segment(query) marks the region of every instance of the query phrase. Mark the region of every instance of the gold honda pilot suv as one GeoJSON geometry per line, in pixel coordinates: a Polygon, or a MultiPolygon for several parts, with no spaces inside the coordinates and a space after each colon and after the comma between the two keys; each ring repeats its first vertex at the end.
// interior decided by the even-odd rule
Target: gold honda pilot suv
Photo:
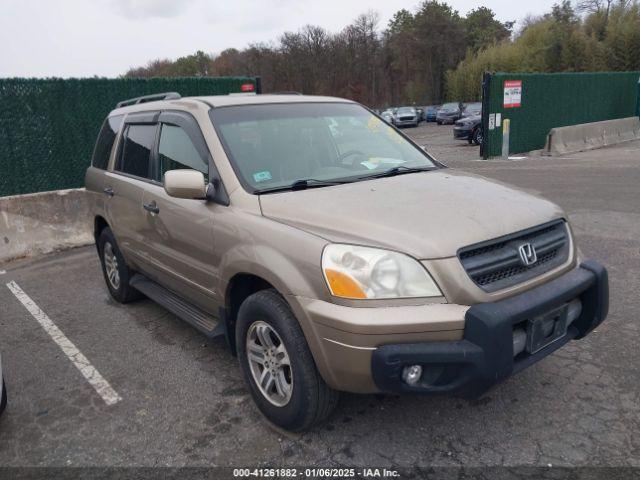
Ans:
{"type": "Polygon", "coordinates": [[[115,300],[125,303],[145,295],[210,337],[223,335],[239,361],[247,386],[260,410],[272,423],[297,432],[325,419],[336,405],[339,391],[362,393],[399,392],[477,397],[499,382],[543,358],[572,340],[583,338],[606,318],[608,307],[607,271],[597,263],[580,259],[565,213],[551,202],[472,174],[446,168],[403,134],[357,103],[337,98],[290,95],[215,96],[187,98],[171,93],[122,101],[104,122],[85,181],[93,210],[95,238],[107,287],[115,300]]]}

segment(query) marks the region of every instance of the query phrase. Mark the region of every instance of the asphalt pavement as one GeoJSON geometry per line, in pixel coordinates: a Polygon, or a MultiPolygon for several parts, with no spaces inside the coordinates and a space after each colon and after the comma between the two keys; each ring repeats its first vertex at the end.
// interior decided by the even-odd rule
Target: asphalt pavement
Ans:
{"type": "Polygon", "coordinates": [[[506,182],[558,202],[568,213],[583,256],[602,262],[609,269],[611,300],[609,319],[583,341],[573,342],[543,361],[507,380],[478,401],[387,395],[345,395],[328,423],[298,436],[277,431],[263,420],[244,386],[236,359],[228,352],[223,341],[211,341],[147,299],[124,307],[111,300],[104,283],[93,246],[0,265],[0,351],[9,394],[9,407],[0,419],[0,466],[265,466],[269,465],[414,467],[419,466],[574,465],[640,466],[640,296],[640,141],[560,158],[532,157],[519,160],[478,160],[478,148],[452,139],[451,127],[429,124],[405,132],[426,146],[445,164],[506,182]]]}

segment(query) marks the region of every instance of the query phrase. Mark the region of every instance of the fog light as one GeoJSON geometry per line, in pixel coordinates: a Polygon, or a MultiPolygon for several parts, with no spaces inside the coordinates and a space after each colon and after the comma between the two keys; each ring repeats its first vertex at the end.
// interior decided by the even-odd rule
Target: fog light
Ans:
{"type": "Polygon", "coordinates": [[[402,377],[403,381],[409,385],[415,385],[420,379],[422,375],[422,366],[418,365],[408,366],[403,368],[402,377]]]}

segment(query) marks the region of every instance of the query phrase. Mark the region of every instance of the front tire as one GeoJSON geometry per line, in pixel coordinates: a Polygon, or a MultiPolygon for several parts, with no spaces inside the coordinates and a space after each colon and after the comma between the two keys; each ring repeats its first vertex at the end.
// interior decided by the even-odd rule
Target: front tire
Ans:
{"type": "Polygon", "coordinates": [[[302,431],[326,419],[337,405],[339,393],[328,386],[319,374],[305,338],[295,317],[285,299],[274,290],[262,290],[248,297],[242,304],[238,313],[236,332],[236,342],[241,369],[252,396],[259,409],[267,419],[278,426],[291,431],[302,431]]]}
{"type": "Polygon", "coordinates": [[[107,227],[101,231],[98,241],[98,247],[104,278],[111,296],[120,303],[127,303],[141,298],[143,295],[128,284],[133,275],[132,271],[127,265],[118,246],[112,231],[107,227]]]}
{"type": "Polygon", "coordinates": [[[482,143],[483,139],[482,128],[479,127],[474,131],[472,136],[472,140],[475,145],[479,145],[482,143]]]}

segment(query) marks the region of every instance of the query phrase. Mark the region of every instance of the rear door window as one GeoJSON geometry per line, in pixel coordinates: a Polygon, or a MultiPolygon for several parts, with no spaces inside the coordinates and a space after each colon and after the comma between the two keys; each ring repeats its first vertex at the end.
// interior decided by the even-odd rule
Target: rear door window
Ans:
{"type": "Polygon", "coordinates": [[[162,123],[158,150],[160,162],[160,178],[155,179],[162,182],[167,171],[178,169],[193,169],[202,172],[207,178],[208,174],[208,164],[207,159],[202,157],[189,137],[185,130],[178,126],[162,123]]]}
{"type": "Polygon", "coordinates": [[[156,130],[157,126],[146,124],[142,125],[134,124],[129,124],[124,133],[120,159],[117,168],[121,172],[143,178],[152,178],[151,165],[151,152],[155,139],[156,130]]]}
{"type": "Polygon", "coordinates": [[[108,117],[104,122],[101,129],[93,152],[92,165],[97,168],[104,170],[107,169],[112,148],[123,119],[123,115],[116,116],[108,117]]]}

